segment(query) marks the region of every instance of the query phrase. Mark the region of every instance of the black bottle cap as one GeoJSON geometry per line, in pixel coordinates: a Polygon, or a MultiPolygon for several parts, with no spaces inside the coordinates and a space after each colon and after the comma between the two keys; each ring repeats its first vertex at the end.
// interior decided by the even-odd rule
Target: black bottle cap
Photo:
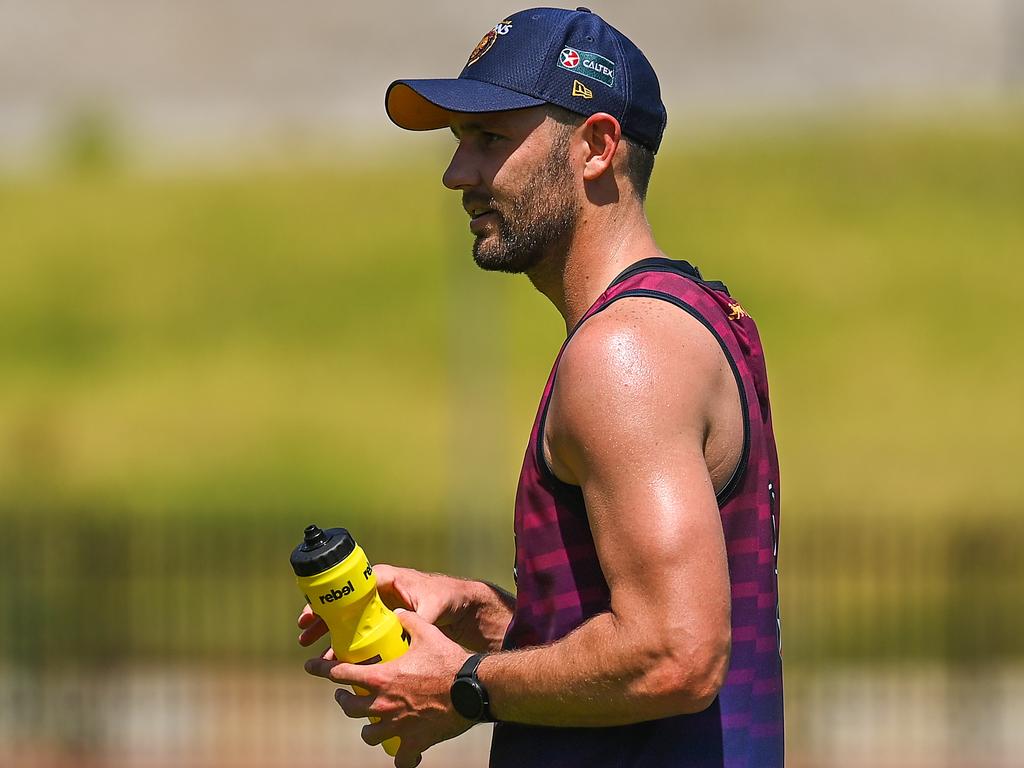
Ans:
{"type": "Polygon", "coordinates": [[[315,525],[310,525],[305,528],[303,541],[293,550],[290,561],[296,575],[306,577],[321,573],[340,563],[354,551],[356,545],[354,540],[345,528],[334,528],[323,530],[315,525]]]}

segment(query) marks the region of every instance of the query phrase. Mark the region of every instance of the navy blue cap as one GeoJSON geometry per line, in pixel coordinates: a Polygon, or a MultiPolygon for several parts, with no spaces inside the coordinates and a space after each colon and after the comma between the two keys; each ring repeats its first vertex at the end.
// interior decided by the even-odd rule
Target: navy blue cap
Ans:
{"type": "Polygon", "coordinates": [[[411,130],[429,130],[448,127],[450,112],[477,113],[520,109],[550,103],[587,117],[601,111],[617,118],[624,134],[657,153],[667,120],[657,77],[645,55],[624,35],[585,7],[575,10],[538,8],[521,11],[495,24],[474,49],[458,78],[398,80],[389,85],[385,99],[387,114],[396,125],[411,130]]]}

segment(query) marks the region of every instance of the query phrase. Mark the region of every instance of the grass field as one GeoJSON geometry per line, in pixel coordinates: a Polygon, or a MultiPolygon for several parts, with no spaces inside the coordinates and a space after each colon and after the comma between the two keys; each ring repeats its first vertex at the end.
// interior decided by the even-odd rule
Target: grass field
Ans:
{"type": "MultiPolygon", "coordinates": [[[[533,409],[561,333],[558,317],[523,279],[477,273],[468,256],[470,238],[456,197],[438,184],[450,144],[430,137],[409,137],[418,153],[361,160],[354,171],[335,166],[161,175],[124,171],[0,180],[0,490],[9,506],[230,509],[275,504],[349,508],[364,504],[419,515],[438,512],[451,497],[487,491],[496,511],[507,509],[533,409]]],[[[927,123],[831,122],[793,127],[755,138],[736,134],[669,146],[658,160],[649,212],[664,251],[725,280],[759,321],[768,351],[789,515],[979,512],[1018,506],[1024,495],[1014,464],[1022,421],[1019,299],[1016,281],[1024,248],[1024,113],[1014,112],[927,123]]]]}

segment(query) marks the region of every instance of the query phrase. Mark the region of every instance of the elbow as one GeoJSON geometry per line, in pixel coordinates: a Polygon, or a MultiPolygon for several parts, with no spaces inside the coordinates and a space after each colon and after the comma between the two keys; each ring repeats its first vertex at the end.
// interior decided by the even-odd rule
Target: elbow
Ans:
{"type": "Polygon", "coordinates": [[[673,658],[674,673],[677,684],[667,691],[674,712],[678,714],[692,714],[704,711],[712,705],[724,685],[729,667],[731,655],[731,633],[727,632],[722,635],[689,649],[685,649],[673,658]]]}
{"type": "Polygon", "coordinates": [[[694,714],[708,709],[715,701],[724,685],[729,666],[730,652],[727,647],[723,652],[717,654],[705,662],[699,673],[692,676],[687,686],[677,692],[676,699],[679,714],[694,714]]]}
{"type": "Polygon", "coordinates": [[[731,656],[731,630],[726,628],[706,638],[689,637],[663,646],[659,662],[651,668],[650,691],[656,699],[662,702],[663,716],[698,713],[710,707],[717,697],[726,680],[731,656]]]}

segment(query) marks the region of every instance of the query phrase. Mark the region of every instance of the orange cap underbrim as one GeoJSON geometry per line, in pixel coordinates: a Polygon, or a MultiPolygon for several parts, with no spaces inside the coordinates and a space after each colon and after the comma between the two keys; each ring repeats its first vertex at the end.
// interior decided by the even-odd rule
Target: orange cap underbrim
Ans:
{"type": "Polygon", "coordinates": [[[449,126],[452,112],[433,103],[402,82],[396,82],[388,89],[385,105],[388,116],[399,127],[409,130],[433,130],[449,126]]]}

